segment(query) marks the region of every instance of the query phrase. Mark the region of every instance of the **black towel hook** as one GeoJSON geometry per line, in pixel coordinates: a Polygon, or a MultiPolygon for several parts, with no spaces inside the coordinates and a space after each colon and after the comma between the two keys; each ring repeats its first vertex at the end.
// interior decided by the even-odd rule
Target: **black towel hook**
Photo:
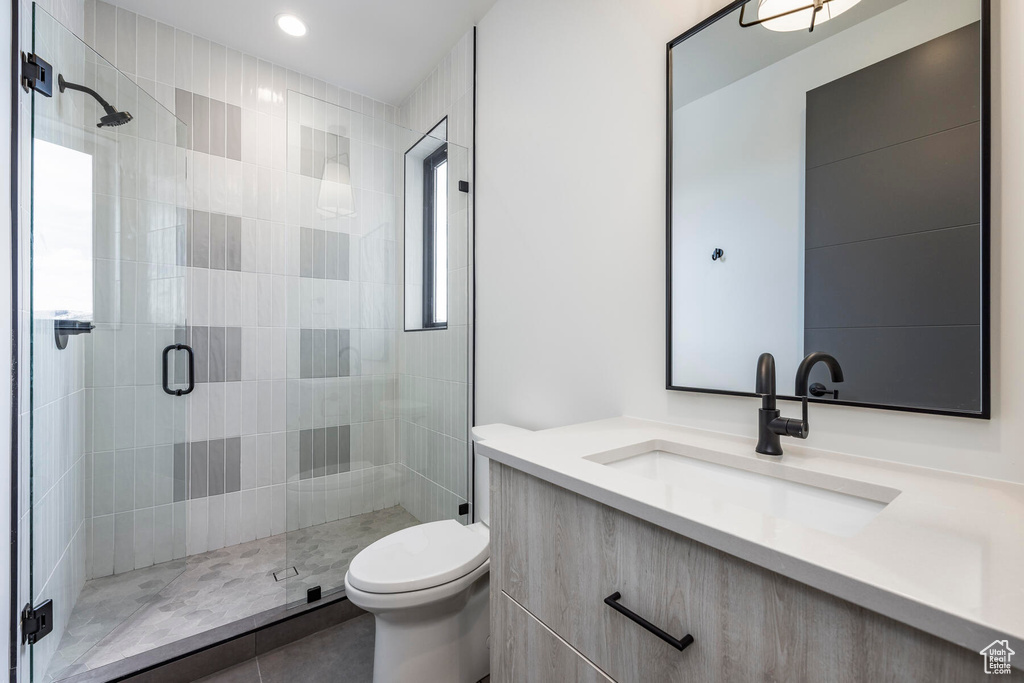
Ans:
{"type": "Polygon", "coordinates": [[[716,261],[720,259],[723,259],[724,255],[724,251],[720,248],[716,248],[713,252],[712,257],[712,261],[716,261]]]}

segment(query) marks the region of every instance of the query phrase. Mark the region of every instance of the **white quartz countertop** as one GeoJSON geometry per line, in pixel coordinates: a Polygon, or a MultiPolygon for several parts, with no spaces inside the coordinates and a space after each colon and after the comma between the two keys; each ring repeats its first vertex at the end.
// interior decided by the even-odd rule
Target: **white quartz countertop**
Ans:
{"type": "Polygon", "coordinates": [[[624,417],[535,432],[499,425],[474,428],[476,453],[957,644],[978,651],[994,640],[1009,638],[1011,648],[1024,652],[1024,485],[806,448],[791,439],[784,439],[785,456],[775,460],[754,454],[754,440],[624,417]],[[868,497],[887,491],[891,502],[853,536],[840,537],[742,506],[729,491],[689,489],[610,468],[587,458],[618,449],[634,449],[649,442],[674,444],[706,461],[752,469],[781,479],[849,481],[848,491],[868,497]]]}

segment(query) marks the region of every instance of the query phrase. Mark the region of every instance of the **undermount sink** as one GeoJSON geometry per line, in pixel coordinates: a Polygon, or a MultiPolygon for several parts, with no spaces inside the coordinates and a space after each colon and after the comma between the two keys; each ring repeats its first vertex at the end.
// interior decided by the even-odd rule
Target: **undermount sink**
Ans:
{"type": "Polygon", "coordinates": [[[778,518],[793,521],[808,527],[840,536],[849,537],[855,535],[876,516],[900,493],[896,490],[784,466],[778,463],[765,463],[754,460],[744,463],[751,468],[775,469],[779,475],[714,462],[666,450],[679,445],[658,443],[591,456],[586,459],[623,472],[665,484],[686,493],[714,498],[778,518]]]}

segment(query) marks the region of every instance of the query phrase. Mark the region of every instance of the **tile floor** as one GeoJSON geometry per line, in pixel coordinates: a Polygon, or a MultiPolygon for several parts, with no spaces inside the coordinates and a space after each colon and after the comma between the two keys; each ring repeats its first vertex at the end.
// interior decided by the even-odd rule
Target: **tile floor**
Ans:
{"type": "Polygon", "coordinates": [[[312,683],[343,680],[347,683],[372,683],[374,635],[374,619],[372,614],[365,614],[202,679],[202,683],[312,683]]]}
{"type": "MultiPolygon", "coordinates": [[[[306,589],[319,584],[326,591],[342,586],[350,560],[363,548],[383,536],[419,522],[403,508],[398,506],[183,559],[88,582],[81,592],[63,638],[47,674],[47,680],[56,681],[289,603],[305,600],[306,589]],[[275,582],[273,572],[292,566],[299,573],[293,578],[275,582]]],[[[370,660],[372,669],[372,624],[371,620],[370,660]]]]}
{"type": "MultiPolygon", "coordinates": [[[[202,679],[199,683],[325,683],[341,681],[348,683],[371,683],[373,670],[374,630],[373,614],[365,614],[202,679]]],[[[490,683],[488,677],[479,683],[490,683]]]]}

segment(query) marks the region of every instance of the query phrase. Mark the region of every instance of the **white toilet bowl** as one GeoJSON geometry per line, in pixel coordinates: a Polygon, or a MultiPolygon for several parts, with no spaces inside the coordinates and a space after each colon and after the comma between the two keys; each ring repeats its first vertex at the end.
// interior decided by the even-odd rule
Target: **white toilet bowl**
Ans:
{"type": "Polygon", "coordinates": [[[353,559],[345,579],[346,596],[353,604],[375,615],[374,683],[436,682],[441,683],[476,683],[489,673],[489,529],[482,523],[464,526],[452,519],[410,527],[392,534],[368,546],[353,559]]]}

